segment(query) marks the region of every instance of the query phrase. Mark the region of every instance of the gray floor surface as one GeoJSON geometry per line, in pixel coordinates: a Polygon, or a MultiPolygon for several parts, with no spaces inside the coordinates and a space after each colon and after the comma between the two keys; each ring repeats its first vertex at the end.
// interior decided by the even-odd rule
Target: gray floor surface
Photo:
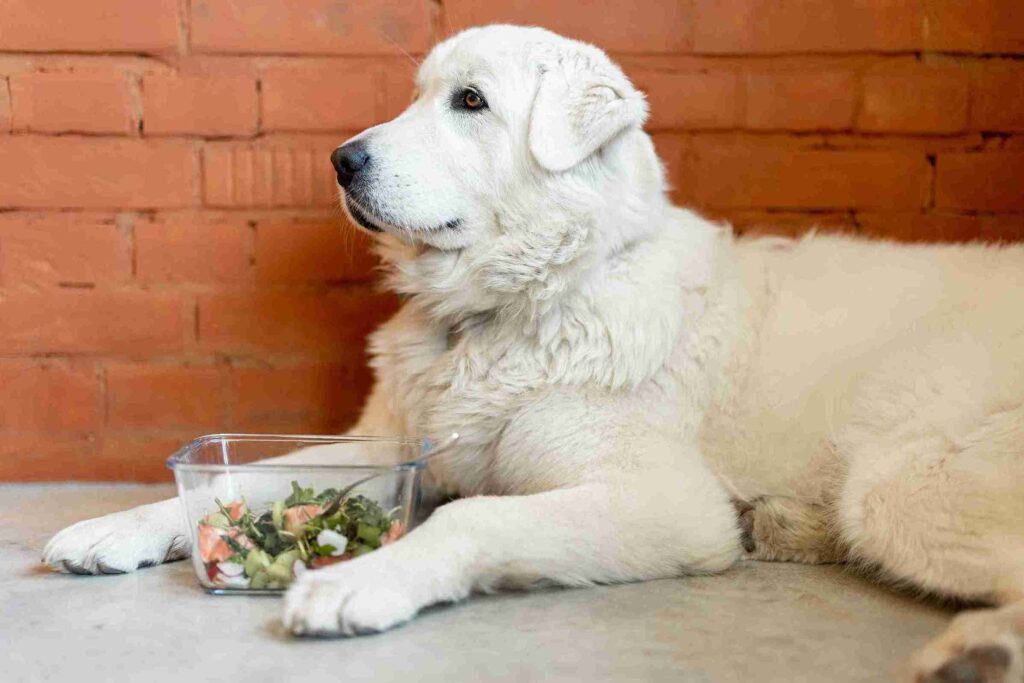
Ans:
{"type": "Polygon", "coordinates": [[[27,681],[232,681],[242,683],[303,680],[456,682],[461,681],[873,681],[896,680],[904,659],[943,628],[951,613],[870,584],[837,567],[744,563],[722,576],[664,580],[641,584],[478,597],[463,604],[430,609],[408,625],[386,634],[343,640],[295,640],[279,628],[279,597],[209,597],[196,583],[189,563],[181,562],[122,576],[84,577],[54,574],[39,564],[39,552],[51,534],[73,521],[164,498],[172,493],[170,487],[66,485],[4,485],[0,493],[0,680],[12,683],[27,681]]]}

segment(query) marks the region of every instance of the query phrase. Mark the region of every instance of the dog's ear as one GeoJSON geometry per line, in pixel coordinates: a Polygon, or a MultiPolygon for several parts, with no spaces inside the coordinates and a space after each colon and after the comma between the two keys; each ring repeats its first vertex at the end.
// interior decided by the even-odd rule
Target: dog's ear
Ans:
{"type": "Polygon", "coordinates": [[[585,159],[625,129],[642,126],[647,116],[647,105],[643,94],[635,89],[620,69],[594,48],[594,53],[584,52],[561,55],[560,59],[548,64],[540,76],[540,82],[531,113],[528,138],[531,154],[543,168],[555,172],[567,170],[585,159]]]}

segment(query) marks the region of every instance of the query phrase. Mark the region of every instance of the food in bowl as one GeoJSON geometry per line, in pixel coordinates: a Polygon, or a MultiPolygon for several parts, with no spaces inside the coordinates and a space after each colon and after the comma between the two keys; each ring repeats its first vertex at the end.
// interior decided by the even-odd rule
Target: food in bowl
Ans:
{"type": "Polygon", "coordinates": [[[352,559],[387,544],[412,529],[421,519],[420,499],[427,460],[441,451],[441,445],[417,438],[393,437],[215,434],[197,438],[170,457],[192,547],[192,563],[198,582],[211,594],[279,593],[303,571],[352,559]]]}
{"type": "Polygon", "coordinates": [[[282,590],[306,570],[319,568],[358,557],[396,540],[404,534],[404,525],[399,517],[400,507],[385,511],[378,503],[362,495],[350,495],[348,490],[324,489],[318,493],[312,488],[304,488],[296,481],[291,481],[292,492],[286,499],[276,501],[267,509],[256,511],[249,508],[244,499],[223,503],[218,498],[214,501],[218,509],[199,520],[196,531],[199,555],[211,584],[218,588],[282,590]]]}

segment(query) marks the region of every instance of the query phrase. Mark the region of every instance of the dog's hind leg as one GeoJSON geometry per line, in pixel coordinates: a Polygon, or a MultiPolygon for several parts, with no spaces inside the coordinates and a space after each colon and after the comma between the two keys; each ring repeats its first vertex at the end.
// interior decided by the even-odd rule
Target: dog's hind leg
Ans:
{"type": "Polygon", "coordinates": [[[912,664],[915,680],[930,682],[1024,682],[1024,403],[1015,407],[994,411],[972,420],[972,428],[933,418],[901,421],[899,426],[874,433],[875,439],[866,439],[864,430],[846,443],[849,469],[837,506],[841,532],[853,558],[910,587],[945,597],[991,604],[996,607],[960,614],[945,633],[922,650],[912,664]]]}

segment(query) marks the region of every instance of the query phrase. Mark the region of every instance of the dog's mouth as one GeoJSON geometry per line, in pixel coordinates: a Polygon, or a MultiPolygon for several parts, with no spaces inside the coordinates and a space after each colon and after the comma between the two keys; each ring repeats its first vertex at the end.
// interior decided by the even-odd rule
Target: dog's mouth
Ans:
{"type": "Polygon", "coordinates": [[[357,201],[349,193],[345,193],[344,200],[347,211],[355,222],[361,227],[373,233],[380,233],[385,231],[403,233],[407,235],[412,235],[418,233],[429,233],[456,230],[462,226],[462,219],[455,218],[433,226],[423,227],[413,227],[402,225],[392,221],[386,220],[357,201]]]}
{"type": "Polygon", "coordinates": [[[344,199],[346,208],[351,217],[359,226],[371,232],[378,233],[383,232],[383,228],[373,222],[367,212],[354,201],[350,196],[346,194],[344,199]]]}

